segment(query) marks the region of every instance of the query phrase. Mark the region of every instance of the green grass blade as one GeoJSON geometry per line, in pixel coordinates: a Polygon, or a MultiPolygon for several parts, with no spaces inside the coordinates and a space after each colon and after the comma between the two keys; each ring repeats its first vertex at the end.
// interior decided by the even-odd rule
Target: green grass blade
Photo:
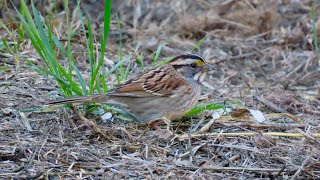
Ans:
{"type": "Polygon", "coordinates": [[[97,92],[100,94],[101,92],[100,83],[101,83],[100,79],[102,78],[97,78],[96,81],[95,85],[96,87],[97,92]]]}
{"type": "Polygon", "coordinates": [[[70,39],[71,41],[71,27],[69,17],[69,5],[68,0],[64,0],[64,7],[66,14],[67,30],[67,54],[68,62],[69,66],[68,67],[69,73],[70,75],[72,71],[72,67],[74,66],[71,66],[72,62],[70,61],[72,61],[71,44],[70,39]]]}
{"type": "Polygon", "coordinates": [[[77,76],[83,92],[84,92],[85,95],[88,95],[88,92],[87,87],[82,75],[81,74],[79,70],[73,61],[72,63],[71,61],[71,64],[73,68],[76,73],[77,76]]]}
{"type": "MultiPolygon", "coordinates": [[[[57,70],[55,66],[51,65],[54,64],[53,60],[53,56],[52,52],[48,49],[50,47],[46,47],[40,36],[36,26],[28,9],[26,5],[24,0],[22,0],[20,5],[21,10],[26,18],[26,20],[19,11],[15,8],[20,20],[21,20],[22,24],[32,43],[35,48],[46,64],[49,68],[54,70],[57,74],[57,70]]],[[[42,28],[42,23],[40,23],[39,17],[37,13],[34,14],[34,15],[38,23],[38,26],[42,28]]]]}
{"type": "MultiPolygon", "coordinates": [[[[72,90],[76,90],[74,92],[78,95],[80,96],[83,95],[83,91],[82,93],[81,89],[78,84],[75,83],[72,78],[72,73],[70,73],[70,76],[65,69],[58,64],[58,69],[61,74],[67,79],[70,84],[70,88],[72,88],[72,90]]],[[[59,79],[60,78],[59,74],[56,74],[57,76],[54,76],[56,78],[58,75],[59,79]]]]}
{"type": "MultiPolygon", "coordinates": [[[[59,73],[57,71],[57,62],[54,55],[54,49],[52,48],[47,36],[47,35],[43,27],[45,26],[41,21],[39,16],[39,12],[36,9],[33,3],[31,3],[33,13],[39,34],[35,35],[41,38],[41,42],[38,42],[39,45],[41,45],[41,48],[44,53],[47,57],[49,61],[50,65],[49,68],[55,71],[55,73],[59,73]]],[[[34,33],[38,32],[35,29],[34,33]]]]}
{"type": "Polygon", "coordinates": [[[127,79],[131,65],[131,61],[129,61],[128,66],[127,64],[126,70],[124,74],[124,76],[122,80],[127,80],[127,79]]]}
{"type": "Polygon", "coordinates": [[[88,94],[92,94],[95,88],[94,83],[96,79],[93,75],[93,71],[94,73],[96,70],[96,61],[94,57],[94,52],[93,39],[93,35],[91,27],[90,19],[88,18],[87,17],[88,33],[89,38],[88,36],[87,38],[87,32],[86,34],[87,29],[85,28],[85,24],[84,20],[85,18],[82,13],[80,7],[80,0],[78,0],[77,3],[77,10],[80,17],[80,20],[85,39],[86,39],[87,51],[89,55],[89,60],[91,72],[91,74],[88,85],[89,89],[89,90],[88,94]]]}
{"type": "Polygon", "coordinates": [[[103,61],[104,57],[105,47],[106,47],[109,33],[110,29],[111,15],[111,9],[112,5],[111,0],[105,0],[104,17],[104,23],[103,38],[100,39],[102,39],[101,46],[101,58],[103,61]]]}
{"type": "MultiPolygon", "coordinates": [[[[82,95],[82,93],[79,94],[80,90],[80,87],[75,83],[74,82],[72,78],[72,64],[70,60],[68,59],[69,66],[68,73],[61,66],[57,61],[53,54],[54,49],[51,48],[51,44],[49,42],[46,34],[44,29],[43,28],[44,24],[40,22],[40,18],[37,11],[33,5],[33,11],[38,29],[40,34],[40,37],[43,41],[42,47],[44,47],[43,49],[48,56],[52,70],[54,70],[56,75],[60,73],[66,77],[72,87],[72,89],[77,89],[76,92],[77,94],[82,95]]],[[[67,52],[67,54],[71,54],[71,52],[67,52]]],[[[59,48],[62,49],[62,46],[59,48]]],[[[67,56],[70,57],[70,55],[67,56]]]]}
{"type": "Polygon", "coordinates": [[[199,49],[204,40],[205,40],[206,36],[202,38],[191,50],[192,51],[196,50],[194,49],[199,49]]]}
{"type": "Polygon", "coordinates": [[[186,117],[191,116],[196,114],[200,114],[202,112],[206,110],[216,110],[218,109],[225,108],[225,105],[219,104],[206,104],[204,105],[200,105],[196,107],[191,110],[186,114],[184,116],[186,117]]]}
{"type": "Polygon", "coordinates": [[[157,49],[155,53],[154,58],[152,64],[152,65],[154,68],[156,64],[160,55],[161,51],[162,48],[166,45],[168,44],[166,43],[162,43],[164,44],[160,44],[157,49]]]}
{"type": "MultiPolygon", "coordinates": [[[[38,67],[35,67],[40,70],[46,74],[53,76],[57,81],[57,82],[62,84],[68,88],[65,89],[70,89],[78,95],[81,96],[82,94],[82,92],[79,87],[78,89],[76,85],[75,87],[74,84],[70,84],[62,79],[61,77],[54,73],[46,69],[38,67]]],[[[73,94],[69,94],[70,97],[73,94]]]]}
{"type": "Polygon", "coordinates": [[[137,64],[141,66],[142,70],[144,70],[144,56],[142,52],[141,55],[137,57],[136,56],[136,60],[137,64]]]}
{"type": "MultiPolygon", "coordinates": [[[[97,76],[100,68],[103,63],[104,59],[104,55],[105,49],[107,42],[110,28],[111,14],[111,0],[105,0],[104,20],[104,31],[102,40],[101,44],[101,48],[100,59],[96,68],[95,67],[95,71],[92,72],[92,79],[96,79],[97,76]]],[[[94,81],[91,81],[90,83],[90,87],[93,87],[94,81]]],[[[91,89],[90,88],[89,93],[93,93],[93,89],[91,89]]]]}
{"type": "Polygon", "coordinates": [[[0,43],[0,51],[1,49],[1,44],[4,46],[9,53],[9,54],[14,55],[14,53],[12,49],[11,49],[9,44],[14,44],[12,43],[7,42],[7,40],[3,37],[1,42],[0,43]]]}
{"type": "Polygon", "coordinates": [[[155,65],[155,67],[158,67],[163,65],[169,62],[173,59],[174,59],[174,57],[170,57],[161,62],[155,65]]]}
{"type": "MultiPolygon", "coordinates": [[[[122,43],[122,39],[121,26],[120,20],[117,14],[116,18],[117,24],[117,29],[119,33],[119,47],[118,51],[119,61],[122,61],[123,57],[122,43]]],[[[117,81],[121,81],[124,80],[125,73],[123,69],[123,65],[121,65],[120,68],[120,80],[117,81]]]]}
{"type": "Polygon", "coordinates": [[[44,45],[47,49],[48,50],[52,49],[50,44],[47,36],[45,31],[43,27],[44,27],[44,25],[41,21],[39,16],[39,12],[36,9],[33,3],[33,1],[30,2],[32,2],[31,4],[33,12],[33,13],[37,27],[37,28],[39,32],[40,37],[44,45]]]}
{"type": "Polygon", "coordinates": [[[52,34],[52,36],[51,36],[54,43],[59,49],[65,57],[68,57],[68,52],[67,51],[62,44],[57,38],[56,36],[52,34]]]}
{"type": "MultiPolygon", "coordinates": [[[[42,50],[41,44],[36,43],[39,41],[40,41],[40,37],[38,35],[36,30],[32,27],[31,26],[33,22],[29,23],[25,20],[21,13],[19,12],[15,6],[14,7],[25,31],[29,37],[34,47],[46,64],[48,66],[50,66],[46,60],[46,56],[42,50]]],[[[24,2],[23,4],[24,0],[21,1],[21,6],[20,6],[23,12],[25,12],[25,10],[23,10],[27,7],[24,7],[25,3],[24,2]]],[[[27,14],[29,13],[24,13],[27,14]]]]}
{"type": "Polygon", "coordinates": [[[122,61],[118,61],[118,63],[111,68],[111,69],[106,72],[106,74],[104,74],[104,77],[107,77],[119,68],[121,64],[122,64],[126,62],[131,58],[129,56],[128,58],[124,58],[124,60],[122,61]]]}
{"type": "Polygon", "coordinates": [[[234,105],[241,108],[246,109],[250,109],[250,108],[244,105],[239,102],[230,100],[226,100],[228,101],[225,101],[226,106],[234,105]]]}
{"type": "Polygon", "coordinates": [[[100,80],[102,84],[103,88],[103,92],[105,93],[108,92],[108,88],[106,83],[105,78],[103,75],[100,75],[100,80]]]}
{"type": "MultiPolygon", "coordinates": [[[[36,31],[36,27],[33,20],[31,15],[25,2],[25,0],[21,0],[20,3],[21,13],[22,11],[24,15],[26,18],[27,23],[28,21],[28,25],[31,31],[36,31]]],[[[17,9],[15,8],[17,12],[21,15],[17,9]]],[[[33,1],[31,1],[32,3],[33,5],[33,1]]],[[[24,19],[23,16],[22,18],[24,19]]],[[[21,17],[20,18],[21,20],[21,17]]]]}
{"type": "Polygon", "coordinates": [[[89,56],[89,60],[91,68],[91,71],[94,71],[95,69],[95,64],[94,49],[93,34],[91,26],[91,23],[89,18],[87,18],[88,33],[89,41],[87,41],[88,50],[89,56]]]}
{"type": "Polygon", "coordinates": [[[10,30],[8,29],[4,23],[0,21],[0,27],[4,28],[7,32],[9,34],[12,36],[12,34],[10,30]]]}

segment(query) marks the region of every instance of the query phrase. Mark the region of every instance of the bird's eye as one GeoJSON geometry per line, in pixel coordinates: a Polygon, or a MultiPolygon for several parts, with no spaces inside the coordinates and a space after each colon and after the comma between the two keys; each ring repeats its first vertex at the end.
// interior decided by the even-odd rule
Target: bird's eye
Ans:
{"type": "Polygon", "coordinates": [[[193,68],[193,69],[197,67],[197,64],[193,63],[191,64],[191,68],[193,68]]]}

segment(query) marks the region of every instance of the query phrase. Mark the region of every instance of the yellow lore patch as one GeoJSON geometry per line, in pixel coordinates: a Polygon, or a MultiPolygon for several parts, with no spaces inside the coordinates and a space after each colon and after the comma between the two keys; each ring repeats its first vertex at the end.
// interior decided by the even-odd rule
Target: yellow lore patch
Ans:
{"type": "Polygon", "coordinates": [[[198,59],[196,61],[195,59],[195,63],[198,65],[196,66],[204,66],[205,64],[202,60],[198,59]]]}

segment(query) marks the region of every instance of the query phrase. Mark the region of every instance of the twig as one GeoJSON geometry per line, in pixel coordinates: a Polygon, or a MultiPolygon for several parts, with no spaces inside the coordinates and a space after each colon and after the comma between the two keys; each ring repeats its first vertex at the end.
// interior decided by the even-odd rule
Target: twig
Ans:
{"type": "Polygon", "coordinates": [[[284,109],[278,106],[272,102],[268,100],[262,98],[258,95],[253,96],[260,102],[262,103],[271,109],[277,112],[286,113],[288,112],[284,109]]]}
{"type": "MultiPolygon", "coordinates": [[[[233,164],[233,160],[234,161],[240,158],[241,157],[238,153],[237,155],[235,155],[227,159],[229,159],[233,164]]],[[[223,167],[229,164],[230,165],[231,165],[230,162],[226,161],[225,161],[221,163],[221,167],[222,165],[223,167]]]]}
{"type": "Polygon", "coordinates": [[[79,118],[84,124],[86,126],[90,127],[96,132],[100,134],[105,138],[108,139],[108,137],[99,129],[95,123],[91,121],[86,118],[77,110],[75,106],[72,106],[71,108],[72,110],[79,118]]]}
{"type": "Polygon", "coordinates": [[[311,157],[312,156],[308,156],[303,162],[299,168],[296,172],[292,177],[291,179],[296,179],[296,178],[307,164],[309,161],[311,157]]]}
{"type": "Polygon", "coordinates": [[[238,22],[233,21],[219,17],[220,18],[215,18],[219,23],[219,21],[223,23],[224,23],[238,27],[242,29],[244,29],[252,31],[253,29],[251,26],[245,25],[238,22]]]}
{"type": "MultiPolygon", "coordinates": [[[[202,81],[204,82],[200,83],[206,87],[211,90],[215,90],[216,88],[208,83],[209,82],[202,81]]],[[[199,98],[199,100],[200,100],[200,99],[199,98]]]]}
{"type": "MultiPolygon", "coordinates": [[[[240,167],[227,167],[209,166],[203,166],[199,167],[189,166],[185,166],[180,168],[191,170],[195,170],[199,169],[215,171],[250,171],[262,173],[277,173],[283,169],[265,168],[258,168],[240,167]]],[[[295,170],[284,170],[281,172],[293,172],[297,170],[295,170]]]]}
{"type": "Polygon", "coordinates": [[[237,149],[253,152],[259,154],[264,155],[264,153],[260,151],[256,148],[248,147],[249,146],[229,145],[214,144],[211,144],[207,146],[214,147],[219,147],[228,148],[237,149]]]}
{"type": "MultiPolygon", "coordinates": [[[[1,58],[0,61],[0,63],[5,63],[11,65],[15,65],[14,61],[6,60],[8,59],[1,58]]],[[[6,54],[0,53],[0,57],[1,55],[5,55],[6,54]]]]}
{"type": "Polygon", "coordinates": [[[198,161],[197,163],[197,158],[195,158],[194,153],[196,153],[192,151],[193,149],[191,143],[192,145],[191,140],[191,135],[189,131],[188,136],[188,143],[189,157],[191,158],[191,162],[194,161],[196,165],[199,165],[198,161]]]}
{"type": "Polygon", "coordinates": [[[25,113],[19,111],[19,112],[21,119],[21,120],[23,124],[29,132],[33,130],[32,129],[29,121],[25,114],[25,113]]]}
{"type": "Polygon", "coordinates": [[[227,61],[231,60],[244,58],[249,57],[260,53],[256,52],[250,52],[248,53],[241,54],[239,55],[233,56],[223,59],[219,61],[214,62],[214,64],[219,64],[225,61],[227,61]]]}
{"type": "MultiPolygon", "coordinates": [[[[260,135],[265,136],[269,136],[288,137],[305,137],[307,136],[301,133],[292,133],[274,132],[258,133],[239,132],[236,133],[206,133],[198,134],[200,133],[191,134],[191,137],[196,138],[202,137],[206,137],[225,136],[229,137],[242,136],[258,136],[260,135]]],[[[178,137],[180,141],[188,138],[188,134],[185,134],[181,135],[176,137],[178,137]]],[[[314,134],[309,134],[309,136],[311,136],[315,138],[320,138],[320,133],[316,133],[314,134]]]]}
{"type": "MultiPolygon", "coordinates": [[[[73,171],[71,172],[42,172],[42,175],[38,178],[41,179],[47,177],[63,177],[68,176],[68,177],[72,175],[79,175],[80,173],[83,175],[94,175],[92,176],[101,175],[99,176],[107,174],[104,172],[98,172],[80,171],[73,171]],[[45,175],[45,176],[43,175],[44,173],[45,175]]],[[[4,177],[3,176],[7,178],[7,177],[15,179],[17,178],[28,179],[29,176],[24,175],[20,175],[17,173],[2,173],[4,174],[0,174],[0,177],[4,177]]],[[[119,171],[112,168],[109,168],[107,169],[113,172],[118,174],[130,176],[135,177],[137,176],[135,174],[119,171]]]]}
{"type": "Polygon", "coordinates": [[[209,130],[212,125],[215,121],[217,119],[213,118],[209,121],[209,122],[202,127],[198,132],[201,133],[203,133],[209,130]]]}
{"type": "Polygon", "coordinates": [[[304,134],[306,138],[314,142],[314,145],[318,145],[319,148],[320,143],[317,139],[309,135],[308,133],[304,132],[300,129],[295,129],[299,132],[298,133],[304,134]]]}
{"type": "Polygon", "coordinates": [[[230,166],[234,166],[234,164],[221,150],[217,153],[222,157],[222,159],[226,160],[223,162],[228,162],[225,164],[229,164],[230,166]]]}
{"type": "Polygon", "coordinates": [[[240,122],[236,123],[229,123],[219,122],[219,124],[223,124],[223,126],[236,126],[249,128],[264,129],[270,128],[282,130],[285,130],[299,128],[303,128],[307,127],[303,124],[261,124],[243,123],[240,122]]]}
{"type": "MultiPolygon", "coordinates": [[[[265,114],[264,117],[268,119],[273,119],[283,117],[287,117],[295,121],[301,122],[302,120],[302,119],[298,117],[288,113],[271,113],[269,114],[265,114]]],[[[247,116],[233,117],[225,116],[219,117],[221,118],[216,119],[216,122],[227,121],[249,121],[256,122],[256,119],[255,121],[254,117],[247,116]]]]}
{"type": "Polygon", "coordinates": [[[207,144],[205,143],[203,143],[193,148],[192,149],[191,151],[187,151],[187,152],[180,155],[179,154],[179,158],[182,158],[190,154],[191,153],[195,154],[199,149],[205,145],[207,144]]]}
{"type": "Polygon", "coordinates": [[[269,113],[271,114],[266,114],[265,117],[269,119],[282,117],[284,116],[289,118],[295,121],[302,122],[302,119],[294,115],[287,113],[269,113]]]}

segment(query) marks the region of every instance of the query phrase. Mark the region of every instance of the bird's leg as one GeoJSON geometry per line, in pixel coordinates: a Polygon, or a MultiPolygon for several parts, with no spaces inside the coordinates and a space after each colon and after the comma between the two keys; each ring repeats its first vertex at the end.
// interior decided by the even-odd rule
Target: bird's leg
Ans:
{"type": "Polygon", "coordinates": [[[159,130],[160,128],[161,127],[157,124],[159,123],[158,120],[158,119],[150,123],[150,127],[155,130],[159,130]]]}
{"type": "Polygon", "coordinates": [[[167,117],[163,117],[161,118],[160,118],[152,120],[151,124],[150,122],[150,127],[156,130],[159,130],[160,128],[159,124],[160,122],[161,121],[162,121],[166,124],[168,132],[169,130],[170,132],[170,121],[167,117]]]}
{"type": "Polygon", "coordinates": [[[162,117],[164,118],[161,118],[164,123],[165,123],[167,127],[167,131],[171,132],[170,131],[171,128],[169,127],[171,127],[170,120],[166,117],[162,117]]]}
{"type": "Polygon", "coordinates": [[[156,130],[154,134],[156,136],[161,139],[167,140],[171,140],[174,136],[175,137],[174,133],[170,130],[170,120],[169,116],[166,115],[166,116],[152,120],[149,125],[149,126],[155,130],[156,130]],[[161,129],[159,125],[159,124],[161,121],[165,123],[167,128],[165,129],[161,129]]]}

